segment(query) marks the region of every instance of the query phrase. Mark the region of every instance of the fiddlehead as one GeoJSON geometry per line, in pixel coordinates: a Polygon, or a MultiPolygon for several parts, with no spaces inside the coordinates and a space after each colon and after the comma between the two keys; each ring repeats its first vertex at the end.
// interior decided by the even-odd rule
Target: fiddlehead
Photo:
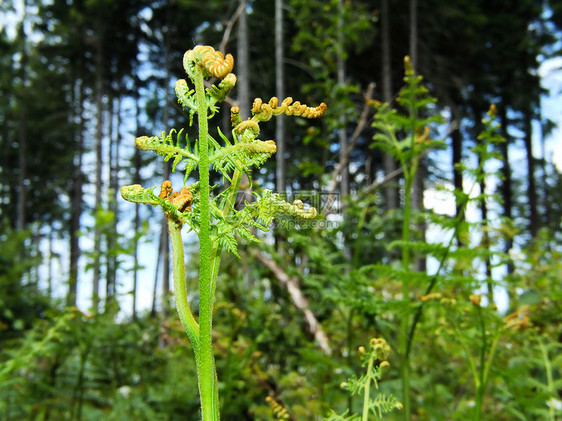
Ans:
{"type": "Polygon", "coordinates": [[[184,185],[179,192],[173,192],[171,181],[167,180],[161,184],[161,190],[157,197],[153,191],[156,187],[150,188],[144,188],[138,184],[121,187],[121,195],[123,199],[135,203],[141,203],[150,204],[154,206],[160,205],[168,217],[181,222],[188,217],[187,213],[191,211],[191,205],[193,200],[193,196],[189,187],[184,185]]]}
{"type": "Polygon", "coordinates": [[[290,116],[300,116],[306,118],[317,118],[321,116],[327,108],[326,104],[322,102],[318,107],[310,107],[297,101],[293,103],[293,99],[290,97],[285,98],[280,105],[277,97],[272,97],[268,103],[264,103],[260,98],[255,99],[252,110],[254,116],[251,120],[258,121],[269,121],[273,115],[279,115],[284,114],[290,116]]]}
{"type": "Polygon", "coordinates": [[[199,66],[203,69],[204,77],[215,77],[221,79],[231,72],[234,64],[234,60],[232,54],[227,54],[225,58],[220,51],[215,51],[211,46],[196,46],[193,50],[188,50],[185,54],[183,60],[183,65],[185,70],[190,77],[193,78],[195,74],[195,66],[199,66]]]}

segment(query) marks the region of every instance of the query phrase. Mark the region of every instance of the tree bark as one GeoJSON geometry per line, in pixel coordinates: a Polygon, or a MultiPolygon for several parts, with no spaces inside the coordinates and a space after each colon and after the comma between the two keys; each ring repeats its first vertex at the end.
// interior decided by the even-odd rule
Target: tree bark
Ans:
{"type": "MultiPolygon", "coordinates": [[[[283,65],[284,53],[283,15],[283,0],[275,0],[275,51],[276,73],[276,94],[280,102],[285,98],[284,69],[283,65]]],[[[285,115],[280,115],[276,117],[276,134],[275,138],[277,146],[276,161],[276,191],[279,193],[286,193],[286,187],[285,151],[285,115]]]]}
{"type": "MultiPolygon", "coordinates": [[[[451,143],[452,161],[453,183],[455,190],[462,191],[463,189],[463,177],[462,170],[458,166],[462,160],[462,155],[463,143],[462,134],[460,130],[460,125],[456,125],[451,132],[451,143]]],[[[450,108],[452,121],[461,121],[460,111],[457,105],[452,104],[450,108]]],[[[457,202],[456,207],[456,216],[459,216],[462,199],[461,202],[457,202]]]]}
{"type": "Polygon", "coordinates": [[[250,107],[250,98],[249,73],[248,69],[249,61],[249,45],[247,19],[247,0],[240,0],[242,10],[238,22],[238,29],[237,52],[238,58],[236,66],[237,66],[237,78],[238,100],[240,111],[240,115],[243,120],[248,118],[250,107]]]}
{"type": "MultiPolygon", "coordinates": [[[[344,1],[340,0],[339,5],[340,13],[338,14],[337,27],[338,46],[337,69],[337,84],[340,86],[344,86],[345,82],[345,63],[343,55],[344,50],[343,15],[344,1]]],[[[339,156],[340,162],[344,162],[348,142],[346,128],[347,124],[347,120],[344,114],[341,114],[339,119],[340,123],[339,136],[339,156]]],[[[350,195],[350,180],[349,165],[344,165],[341,170],[340,191],[342,197],[350,195]]]]}
{"type": "MultiPolygon", "coordinates": [[[[420,157],[419,161],[418,170],[415,175],[412,194],[412,208],[419,212],[424,209],[424,202],[425,180],[427,170],[424,159],[420,157]]],[[[418,44],[417,41],[418,36],[417,23],[417,0],[410,0],[409,4],[410,20],[409,56],[410,60],[415,72],[417,69],[418,44]]],[[[416,269],[420,272],[425,272],[426,268],[426,260],[423,256],[416,259],[416,269]]],[[[417,227],[421,241],[425,241],[426,225],[422,220],[417,225],[417,227]]]]}
{"type": "MultiPolygon", "coordinates": [[[[482,233],[481,246],[488,251],[490,248],[490,242],[488,218],[488,210],[486,198],[484,197],[480,202],[480,209],[482,224],[482,233]]],[[[485,267],[485,271],[487,282],[487,296],[489,303],[494,303],[494,293],[492,279],[492,264],[490,256],[486,256],[484,259],[485,267]]],[[[475,106],[472,111],[474,117],[474,121],[476,122],[474,129],[474,137],[477,143],[482,141],[478,139],[478,133],[481,133],[482,125],[479,118],[481,114],[475,106]]],[[[479,184],[481,194],[485,194],[487,187],[486,178],[482,177],[479,184]]],[[[483,168],[482,156],[478,153],[478,167],[483,168]]]]}
{"type": "Polygon", "coordinates": [[[119,182],[118,180],[120,153],[120,138],[119,134],[120,128],[121,102],[120,98],[114,98],[111,102],[113,108],[112,111],[109,133],[111,138],[109,149],[109,162],[108,175],[111,198],[108,204],[108,209],[113,213],[112,228],[106,235],[107,254],[106,263],[106,308],[116,297],[117,257],[115,250],[118,244],[118,203],[115,196],[117,194],[119,182]]]}
{"type": "Polygon", "coordinates": [[[546,227],[550,227],[551,216],[551,212],[549,192],[548,176],[546,150],[546,146],[544,128],[545,121],[543,121],[542,106],[539,101],[538,117],[540,130],[539,136],[541,149],[541,157],[540,161],[541,175],[540,184],[542,185],[541,192],[541,197],[540,201],[544,210],[543,218],[542,222],[546,227]]]}
{"type": "MultiPolygon", "coordinates": [[[[94,42],[95,52],[95,65],[96,71],[95,84],[96,124],[96,144],[95,149],[96,153],[95,180],[95,197],[94,212],[100,211],[102,204],[102,194],[103,182],[102,178],[103,158],[103,136],[104,114],[104,91],[105,69],[104,40],[105,25],[100,17],[97,26],[96,37],[94,42]]],[[[94,255],[93,270],[92,293],[92,306],[96,312],[99,304],[99,290],[101,271],[100,263],[101,237],[101,231],[97,222],[94,231],[94,255]]]]}
{"type": "Polygon", "coordinates": [[[26,99],[25,96],[27,81],[27,64],[28,60],[27,45],[27,37],[25,28],[27,5],[25,0],[23,3],[23,14],[21,22],[18,29],[21,46],[21,55],[19,73],[21,88],[23,94],[20,98],[19,132],[18,167],[18,189],[16,229],[23,230],[26,225],[27,180],[27,136],[28,116],[25,104],[26,99]]]}
{"type": "Polygon", "coordinates": [[[84,133],[85,129],[84,108],[84,94],[83,67],[81,63],[75,85],[76,97],[74,103],[79,123],[76,132],[75,137],[78,144],[71,187],[71,196],[70,200],[72,204],[70,214],[69,241],[70,241],[69,272],[69,284],[67,298],[67,306],[76,306],[78,274],[78,265],[81,252],[79,242],[79,232],[81,225],[81,217],[83,206],[82,190],[84,179],[82,168],[82,162],[84,150],[84,133]]]}
{"type": "MultiPolygon", "coordinates": [[[[502,103],[498,108],[501,124],[501,132],[502,136],[505,140],[505,142],[500,143],[499,148],[502,156],[503,164],[501,172],[502,176],[501,193],[503,201],[503,215],[508,221],[512,219],[513,198],[512,195],[512,173],[509,158],[509,143],[510,137],[507,129],[508,125],[507,112],[506,108],[502,103]]],[[[516,301],[516,292],[509,288],[508,289],[508,294],[510,302],[510,308],[514,308],[516,301]]],[[[504,252],[507,253],[513,248],[513,240],[510,236],[505,239],[504,252]]],[[[506,267],[508,276],[512,274],[514,270],[512,263],[507,263],[506,267]]]]}
{"type": "Polygon", "coordinates": [[[540,223],[539,222],[539,218],[537,206],[537,197],[535,171],[535,162],[532,147],[532,110],[525,110],[524,118],[525,126],[524,142],[525,144],[527,167],[527,191],[528,199],[529,231],[532,238],[535,238],[538,232],[540,223]]]}
{"type": "MultiPolygon", "coordinates": [[[[383,101],[387,103],[391,104],[393,100],[392,89],[392,73],[390,37],[390,33],[389,0],[382,0],[381,5],[381,29],[382,51],[382,85],[383,101]]],[[[386,185],[384,189],[384,193],[387,209],[396,209],[399,204],[399,200],[398,189],[392,185],[386,185]]],[[[393,173],[397,167],[397,163],[390,153],[383,153],[383,168],[385,176],[393,173]]]]}
{"type": "MultiPolygon", "coordinates": [[[[161,227],[160,244],[158,258],[162,264],[162,272],[161,299],[162,305],[161,312],[163,318],[167,317],[169,304],[170,290],[170,262],[169,241],[167,217],[162,214],[161,221],[161,227]]],[[[170,50],[171,46],[170,31],[166,29],[165,33],[164,52],[165,73],[164,82],[164,92],[165,96],[164,101],[163,122],[165,134],[169,132],[170,107],[170,94],[169,83],[171,78],[170,63],[170,50]]],[[[163,180],[169,179],[171,171],[170,162],[163,162],[163,180]]],[[[172,11],[170,5],[166,5],[166,25],[167,29],[171,28],[172,11]]],[[[159,274],[158,269],[159,265],[157,263],[154,281],[154,290],[156,295],[158,278],[159,274]]],[[[157,301],[153,301],[153,311],[156,311],[155,305],[157,301]]]]}
{"type": "MultiPolygon", "coordinates": [[[[134,236],[133,253],[134,258],[133,271],[133,282],[131,294],[132,298],[132,316],[133,320],[137,320],[137,290],[139,267],[139,240],[138,236],[134,236]]],[[[135,147],[134,150],[133,161],[134,169],[133,184],[141,184],[140,172],[141,166],[141,161],[140,150],[135,147]]],[[[140,129],[140,105],[139,107],[140,95],[137,89],[135,92],[135,133],[139,133],[140,129]]],[[[134,233],[139,233],[140,227],[140,207],[137,202],[135,206],[134,229],[134,233]]],[[[140,81],[136,75],[135,77],[135,86],[140,87],[140,81]]]]}
{"type": "Polygon", "coordinates": [[[418,15],[417,10],[417,0],[410,0],[409,4],[410,16],[410,28],[409,51],[410,61],[415,71],[417,71],[417,41],[418,37],[417,24],[418,15]]]}

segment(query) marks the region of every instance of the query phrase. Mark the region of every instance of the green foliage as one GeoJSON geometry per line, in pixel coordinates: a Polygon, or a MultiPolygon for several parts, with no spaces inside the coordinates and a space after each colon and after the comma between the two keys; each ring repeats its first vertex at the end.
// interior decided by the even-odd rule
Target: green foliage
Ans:
{"type": "MultiPolygon", "coordinates": [[[[408,376],[411,391],[416,394],[406,417],[417,415],[443,419],[485,419],[487,415],[530,414],[535,410],[524,409],[524,395],[533,382],[531,373],[541,363],[523,358],[519,362],[514,352],[534,342],[534,332],[528,329],[534,314],[540,307],[530,310],[522,305],[539,304],[548,312],[552,303],[546,296],[558,297],[555,278],[558,272],[555,248],[547,246],[552,239],[545,235],[535,246],[535,251],[516,264],[518,279],[533,280],[520,298],[518,307],[514,302],[513,313],[505,317],[494,307],[492,288],[505,285],[494,276],[486,274],[483,268],[489,261],[491,270],[515,261],[501,250],[508,231],[509,220],[465,221],[466,208],[493,204],[497,196],[477,189],[495,176],[488,168],[497,166],[497,145],[503,143],[493,105],[483,121],[483,129],[471,151],[474,157],[460,168],[473,185],[466,191],[445,190],[461,204],[460,215],[453,217],[436,213],[412,214],[410,221],[423,220],[442,233],[436,242],[418,241],[419,236],[412,224],[403,222],[408,216],[407,199],[402,210],[385,214],[376,206],[379,200],[375,194],[347,205],[342,223],[331,230],[295,230],[288,234],[289,255],[297,262],[306,261],[306,274],[300,274],[313,301],[313,310],[329,327],[330,339],[341,345],[340,366],[346,372],[353,367],[351,355],[355,341],[367,331],[373,331],[385,338],[396,350],[396,364],[391,364],[389,388],[399,396],[404,393],[403,377],[408,376]],[[434,262],[430,273],[414,269],[412,256],[430,259],[434,262]],[[522,362],[529,369],[527,377],[511,375],[522,362]],[[516,393],[519,405],[507,405],[516,393]],[[405,373],[404,366],[412,367],[405,373]]],[[[431,148],[440,146],[440,142],[430,140],[425,124],[435,126],[439,119],[430,115],[432,100],[423,98],[426,92],[418,86],[420,78],[411,76],[401,95],[400,107],[394,111],[383,104],[374,104],[378,112],[374,124],[379,131],[375,139],[402,163],[405,175],[404,194],[407,198],[407,178],[413,179],[416,161],[431,148]]],[[[530,405],[542,414],[557,402],[541,392],[530,405]]],[[[358,418],[352,402],[342,415],[330,414],[335,419],[358,418]]],[[[535,317],[539,320],[552,320],[555,327],[559,325],[556,314],[550,313],[535,317]]],[[[354,390],[361,390],[359,381],[348,382],[354,390]]],[[[535,344],[528,352],[540,354],[535,344]]],[[[282,260],[290,260],[288,256],[278,256],[282,260]]],[[[541,382],[544,390],[548,381],[541,382]]]]}
{"type": "Polygon", "coordinates": [[[50,305],[49,298],[45,296],[35,283],[31,281],[31,269],[36,268],[39,259],[30,255],[29,246],[31,240],[29,231],[14,231],[6,220],[0,220],[0,344],[5,345],[8,340],[18,337],[27,329],[31,327],[36,317],[41,315],[50,305]]]}
{"type": "MultiPolygon", "coordinates": [[[[160,323],[141,317],[133,324],[109,305],[105,314],[85,315],[75,309],[61,310],[42,293],[44,267],[34,256],[45,247],[45,232],[54,233],[54,253],[66,235],[70,203],[87,198],[75,185],[89,182],[89,167],[78,158],[94,130],[91,115],[95,92],[107,95],[98,111],[107,117],[105,140],[123,132],[120,122],[132,96],[152,91],[155,97],[138,99],[138,123],[171,127],[186,114],[167,110],[158,91],[180,67],[182,42],[193,39],[218,45],[224,30],[230,28],[237,2],[182,0],[178,2],[24,2],[24,22],[10,23],[23,15],[13,1],[0,2],[0,14],[10,17],[0,31],[0,89],[1,215],[11,220],[0,228],[0,419],[168,420],[199,419],[197,371],[210,373],[208,345],[213,344],[218,375],[215,385],[220,391],[223,420],[317,419],[333,407],[332,419],[359,419],[367,374],[353,377],[361,368],[357,348],[366,338],[383,336],[393,348],[383,387],[394,396],[411,395],[411,407],[388,418],[445,419],[555,420],[562,417],[560,344],[562,257],[560,253],[562,186],[559,170],[525,150],[534,171],[507,167],[529,134],[526,120],[542,119],[539,63],[553,52],[553,27],[560,28],[560,2],[498,2],[444,1],[417,2],[418,27],[410,27],[401,3],[390,1],[391,70],[379,65],[381,43],[374,24],[379,13],[370,1],[286,0],[285,30],[288,91],[299,92],[310,103],[324,98],[331,105],[322,121],[307,129],[302,119],[289,120],[302,131],[287,146],[293,188],[321,188],[332,167],[339,129],[351,132],[363,102],[361,85],[391,76],[393,94],[401,90],[400,61],[414,30],[420,42],[416,65],[429,83],[411,72],[392,107],[376,103],[375,124],[361,133],[350,159],[352,195],[337,218],[324,220],[330,229],[319,228],[312,209],[257,187],[251,176],[268,177],[263,167],[272,153],[271,124],[263,124],[276,113],[308,115],[287,101],[259,102],[247,123],[232,113],[233,130],[213,131],[197,138],[192,122],[214,122],[235,81],[233,74],[221,75],[230,62],[199,48],[186,64],[190,79],[175,83],[177,99],[187,114],[190,128],[136,140],[140,149],[152,151],[185,176],[181,189],[130,186],[122,191],[126,199],[159,207],[169,216],[177,275],[176,296],[181,321],[190,332],[195,355],[185,345],[184,329],[175,319],[160,323]],[[277,226],[294,230],[275,235],[276,247],[260,246],[299,286],[334,352],[328,356],[315,346],[306,319],[274,272],[253,260],[244,243],[257,241],[279,211],[289,213],[277,226]],[[409,207],[409,184],[422,158],[428,164],[426,182],[457,203],[457,216],[444,215],[438,206],[425,212],[409,207]],[[474,186],[461,192],[441,181],[433,166],[433,149],[442,146],[432,138],[450,129],[457,153],[456,171],[474,186]],[[380,150],[389,153],[401,163],[404,176],[394,178],[403,206],[387,212],[379,190],[360,190],[380,175],[380,150]],[[200,263],[184,274],[181,227],[210,240],[202,243],[200,263]],[[524,189],[540,173],[545,182],[536,182],[541,229],[530,240],[526,226],[531,194],[524,189]],[[240,174],[250,175],[251,203],[241,204],[236,199],[240,174]],[[214,86],[193,88],[198,71],[218,77],[214,86]],[[491,113],[480,122],[490,100],[497,103],[499,120],[491,113]],[[345,84],[336,83],[339,60],[345,61],[345,84]],[[488,217],[476,222],[468,217],[488,205],[488,217]],[[209,168],[212,182],[198,181],[200,166],[209,168]],[[429,244],[420,224],[440,233],[429,244]],[[355,396],[336,386],[349,377],[355,396]],[[450,115],[451,127],[439,127],[438,115],[450,115]],[[11,230],[19,218],[34,231],[11,230]],[[503,201],[491,192],[501,179],[503,201]],[[502,206],[515,220],[497,217],[502,206]],[[203,283],[191,279],[200,265],[203,283]],[[145,57],[158,66],[139,63],[145,57]],[[24,214],[16,206],[23,197],[24,214]],[[196,68],[204,61],[213,69],[196,68]],[[410,393],[402,382],[409,377],[410,393]]],[[[271,37],[273,2],[250,2],[248,13],[252,46],[252,90],[261,94],[273,85],[271,37]]],[[[130,248],[114,225],[117,213],[111,202],[94,211],[95,223],[107,241],[85,257],[114,259],[118,266],[130,248]]],[[[58,295],[64,268],[47,281],[58,295]]],[[[370,400],[383,409],[387,400],[371,395],[370,400]]]]}
{"type": "Polygon", "coordinates": [[[370,387],[372,383],[378,391],[378,381],[382,379],[383,374],[389,366],[387,359],[390,349],[385,340],[381,338],[373,338],[369,343],[369,348],[368,352],[363,346],[358,349],[362,359],[362,367],[366,367],[366,372],[359,378],[353,377],[348,379],[348,381],[341,384],[341,388],[349,391],[350,395],[363,394],[363,409],[362,416],[357,414],[347,415],[347,412],[342,415],[337,415],[332,410],[324,420],[331,421],[348,421],[361,420],[365,421],[369,419],[369,415],[372,414],[377,418],[381,418],[383,413],[387,413],[397,410],[402,409],[402,404],[398,402],[395,396],[379,393],[373,398],[370,395],[370,387]]]}
{"type": "Polygon", "coordinates": [[[408,57],[404,59],[405,73],[404,79],[405,85],[398,94],[396,101],[402,108],[402,112],[390,106],[390,104],[371,101],[376,110],[375,118],[372,124],[376,130],[372,146],[388,152],[398,160],[403,167],[406,182],[415,175],[418,169],[419,160],[428,150],[443,146],[443,142],[430,139],[430,126],[441,122],[441,117],[430,110],[436,101],[429,93],[428,89],[421,83],[423,78],[415,73],[408,57]]]}
{"type": "Polygon", "coordinates": [[[0,371],[0,418],[8,420],[24,419],[143,420],[170,420],[183,418],[197,407],[195,373],[190,371],[186,360],[192,358],[187,348],[175,345],[183,341],[183,330],[177,322],[163,324],[143,318],[136,323],[116,323],[112,312],[88,316],[74,308],[62,313],[54,313],[34,326],[19,343],[19,347],[4,352],[0,355],[4,362],[0,371]],[[191,397],[186,403],[186,396],[191,397]]]}

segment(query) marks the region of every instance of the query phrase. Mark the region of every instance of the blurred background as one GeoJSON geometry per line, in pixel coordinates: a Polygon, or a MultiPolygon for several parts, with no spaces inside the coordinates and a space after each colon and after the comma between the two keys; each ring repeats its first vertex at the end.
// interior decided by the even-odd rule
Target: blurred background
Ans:
{"type": "MultiPolygon", "coordinates": [[[[216,339],[222,376],[221,401],[233,402],[224,419],[272,419],[264,396],[282,397],[296,419],[317,419],[330,404],[353,407],[354,403],[336,386],[361,364],[350,357],[364,331],[377,332],[374,314],[382,314],[355,300],[341,301],[342,291],[322,292],[322,280],[376,263],[392,265],[395,256],[384,248],[398,237],[404,194],[399,165],[391,155],[373,147],[372,110],[365,99],[389,102],[393,108],[404,81],[404,59],[407,55],[435,102],[425,112],[440,116],[443,123],[432,128],[432,138],[443,140],[444,147],[424,154],[414,187],[412,206],[422,212],[463,218],[481,228],[484,222],[496,221],[497,242],[483,247],[502,256],[472,261],[474,281],[453,290],[484,294],[487,305],[499,307],[501,317],[522,305],[543,305],[539,325],[559,329],[560,266],[554,263],[561,250],[562,192],[562,54],[562,1],[556,0],[372,0],[236,0],[4,1],[0,4],[0,308],[0,373],[1,419],[198,419],[195,373],[181,377],[191,353],[171,308],[170,265],[166,227],[159,209],[123,202],[118,193],[122,185],[159,186],[164,179],[184,180],[152,153],[135,151],[134,138],[184,128],[193,141],[196,136],[174,94],[174,81],[186,77],[182,65],[183,52],[201,43],[234,55],[238,84],[211,125],[230,135],[230,107],[238,104],[248,118],[253,98],[291,97],[313,107],[325,101],[329,110],[318,120],[280,118],[262,126],[261,139],[276,139],[279,153],[254,174],[254,187],[266,187],[293,196],[337,197],[337,206],[329,205],[325,222],[312,230],[264,233],[257,252],[244,251],[241,260],[226,255],[216,317],[223,322],[216,339]],[[475,148],[490,104],[495,104],[502,143],[494,147],[497,157],[484,167],[492,176],[475,191],[491,198],[470,204],[465,214],[460,212],[460,196],[446,192],[469,192],[474,181],[458,165],[478,164],[475,148]],[[282,274],[299,279],[312,308],[300,308],[281,281],[282,274]],[[302,317],[311,310],[325,326],[335,357],[329,357],[315,332],[302,317]],[[190,390],[188,407],[184,390],[190,390]]],[[[419,419],[453,419],[471,405],[461,378],[443,380],[449,391],[436,389],[414,400],[419,419]]],[[[525,395],[523,384],[511,387],[497,380],[496,401],[488,408],[501,419],[535,419],[528,403],[512,397],[525,395]]],[[[197,250],[194,237],[186,237],[191,297],[196,304],[197,250]]],[[[422,241],[444,241],[450,230],[416,222],[422,241]]],[[[416,269],[430,276],[440,270],[439,259],[428,254],[418,257],[416,269]]],[[[440,384],[425,368],[432,357],[420,353],[420,380],[440,384]]],[[[363,284],[361,291],[384,291],[385,274],[363,284]]],[[[475,229],[463,246],[481,242],[484,230],[475,229]]],[[[550,408],[533,393],[547,415],[550,408]]],[[[551,384],[549,397],[562,389],[551,384]]]]}

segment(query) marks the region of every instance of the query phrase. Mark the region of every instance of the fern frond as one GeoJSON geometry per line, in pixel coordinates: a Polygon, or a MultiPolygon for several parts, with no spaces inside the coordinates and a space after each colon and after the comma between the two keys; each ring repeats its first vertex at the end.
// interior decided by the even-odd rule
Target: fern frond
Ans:
{"type": "Polygon", "coordinates": [[[213,85],[206,90],[208,107],[214,106],[218,102],[222,102],[227,96],[234,87],[236,83],[236,76],[232,73],[228,73],[224,78],[219,84],[218,86],[213,85]]]}
{"type": "Polygon", "coordinates": [[[240,258],[240,255],[238,253],[238,244],[235,237],[233,231],[228,231],[230,232],[225,232],[217,236],[217,239],[220,247],[226,251],[231,253],[235,255],[236,257],[240,258]]]}
{"type": "Polygon", "coordinates": [[[252,120],[257,122],[268,121],[275,115],[279,115],[284,114],[290,116],[300,116],[306,118],[317,118],[321,116],[327,108],[326,104],[322,102],[318,107],[310,107],[297,101],[293,103],[293,99],[290,97],[285,98],[280,105],[277,97],[272,97],[268,103],[264,103],[260,98],[255,99],[252,109],[253,116],[252,120]]]}
{"type": "Polygon", "coordinates": [[[380,393],[373,399],[369,399],[369,412],[371,412],[378,417],[382,417],[382,413],[389,413],[395,410],[401,410],[403,406],[393,395],[389,394],[384,394],[380,393]]]}
{"type": "Polygon", "coordinates": [[[210,156],[209,160],[215,169],[225,175],[229,172],[235,169],[246,171],[252,167],[259,168],[270,156],[276,152],[277,148],[274,141],[262,141],[256,140],[250,143],[237,143],[233,145],[228,145],[219,149],[210,156]]]}
{"type": "Polygon", "coordinates": [[[128,201],[135,203],[141,203],[150,204],[154,206],[159,205],[160,203],[158,196],[154,195],[153,190],[157,187],[148,188],[144,188],[138,184],[121,187],[120,191],[122,198],[128,201]]]}
{"type": "Polygon", "coordinates": [[[195,91],[189,89],[186,80],[180,78],[175,84],[175,91],[179,102],[184,108],[188,108],[190,113],[190,126],[192,123],[193,115],[195,114],[197,109],[197,105],[195,95],[195,91]]]}
{"type": "Polygon", "coordinates": [[[157,187],[145,188],[138,184],[121,187],[120,193],[123,199],[135,203],[140,203],[149,204],[155,206],[161,206],[165,213],[169,216],[182,221],[189,219],[189,214],[191,207],[192,196],[187,187],[182,188],[182,192],[169,195],[167,188],[167,182],[162,183],[160,196],[156,196],[152,191],[157,187]],[[162,192],[166,192],[165,196],[162,192]]]}
{"type": "Polygon", "coordinates": [[[174,172],[178,164],[183,162],[186,163],[186,180],[191,171],[197,166],[199,160],[197,155],[197,151],[194,153],[189,152],[190,144],[187,133],[185,137],[186,141],[186,146],[185,148],[181,146],[181,136],[183,129],[178,132],[173,128],[167,136],[163,131],[161,137],[154,136],[150,137],[146,136],[139,137],[135,140],[135,144],[140,150],[153,151],[164,158],[166,162],[173,158],[172,171],[174,172]],[[174,142],[173,135],[177,133],[176,139],[174,142]]]}
{"type": "Polygon", "coordinates": [[[357,421],[361,419],[361,417],[357,414],[352,414],[349,416],[347,416],[349,410],[347,410],[342,414],[341,415],[332,410],[330,410],[327,415],[328,416],[324,417],[324,421],[357,421]]]}

